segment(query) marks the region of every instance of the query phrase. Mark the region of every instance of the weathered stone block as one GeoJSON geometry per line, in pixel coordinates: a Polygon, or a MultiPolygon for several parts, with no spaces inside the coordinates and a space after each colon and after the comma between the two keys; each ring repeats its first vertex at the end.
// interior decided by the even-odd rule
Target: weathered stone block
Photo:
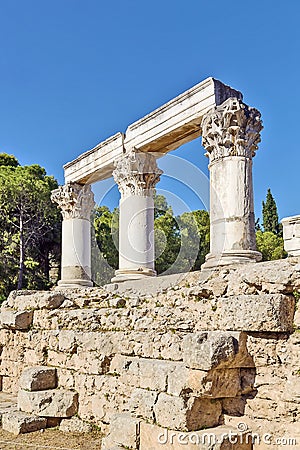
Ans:
{"type": "Polygon", "coordinates": [[[159,394],[157,402],[154,407],[154,412],[156,421],[160,426],[182,431],[189,431],[198,430],[204,427],[212,427],[218,425],[221,417],[222,409],[221,402],[217,400],[201,399],[193,397],[186,398],[173,396],[163,393],[159,394]]]}
{"type": "Polygon", "coordinates": [[[57,384],[57,380],[56,369],[45,366],[36,366],[38,367],[28,368],[23,372],[19,382],[20,389],[28,391],[38,391],[56,388],[57,384]]]}
{"type": "Polygon", "coordinates": [[[33,318],[33,311],[17,311],[10,309],[6,309],[2,308],[0,314],[0,322],[2,327],[11,329],[16,330],[27,330],[31,326],[33,318]]]}
{"type": "Polygon", "coordinates": [[[198,332],[200,333],[189,334],[185,336],[183,343],[183,362],[189,367],[204,370],[209,370],[218,367],[220,367],[229,361],[234,359],[238,351],[238,342],[235,336],[227,332],[198,332]]]}
{"type": "Polygon", "coordinates": [[[2,426],[3,430],[4,430],[17,435],[23,433],[27,433],[36,431],[42,429],[46,428],[47,424],[47,419],[42,417],[34,416],[30,416],[24,413],[17,411],[18,412],[6,413],[2,415],[2,426]]]}
{"type": "Polygon", "coordinates": [[[40,415],[46,417],[56,417],[67,418],[72,416],[78,412],[78,395],[76,392],[59,389],[55,390],[51,390],[30,392],[23,390],[19,390],[18,397],[18,407],[21,411],[40,415]]]}
{"type": "Polygon", "coordinates": [[[199,370],[190,369],[180,366],[172,372],[169,372],[167,393],[169,394],[178,396],[183,395],[188,391],[191,396],[206,398],[219,398],[234,397],[240,393],[241,389],[240,369],[226,369],[212,370],[208,372],[199,370]]]}
{"type": "Polygon", "coordinates": [[[65,299],[64,295],[58,292],[44,291],[36,292],[38,291],[25,291],[25,295],[22,291],[13,291],[9,294],[8,298],[4,305],[18,310],[39,309],[56,309],[62,304],[65,299]]]}
{"type": "Polygon", "coordinates": [[[219,299],[217,303],[216,316],[216,324],[218,329],[239,331],[266,332],[284,332],[293,330],[293,322],[295,302],[293,297],[281,294],[266,294],[262,293],[258,295],[240,295],[236,297],[224,297],[219,299]]]}
{"type": "Polygon", "coordinates": [[[129,411],[135,415],[135,416],[154,421],[154,406],[158,395],[157,392],[145,390],[146,389],[136,389],[133,393],[130,399],[129,404],[129,411]]]}
{"type": "Polygon", "coordinates": [[[113,448],[123,447],[133,449],[138,449],[139,436],[140,420],[132,417],[130,414],[117,414],[112,417],[110,425],[110,431],[107,437],[103,439],[102,446],[102,450],[110,450],[113,448]]]}
{"type": "Polygon", "coordinates": [[[127,357],[120,355],[116,355],[111,362],[110,370],[112,373],[116,373],[120,375],[123,382],[128,385],[159,392],[166,391],[168,373],[182,363],[176,363],[169,361],[132,357],[127,357]]]}
{"type": "Polygon", "coordinates": [[[73,417],[69,419],[64,419],[61,421],[59,429],[64,432],[87,433],[92,431],[92,426],[90,423],[86,422],[81,419],[77,417],[73,417]]]}

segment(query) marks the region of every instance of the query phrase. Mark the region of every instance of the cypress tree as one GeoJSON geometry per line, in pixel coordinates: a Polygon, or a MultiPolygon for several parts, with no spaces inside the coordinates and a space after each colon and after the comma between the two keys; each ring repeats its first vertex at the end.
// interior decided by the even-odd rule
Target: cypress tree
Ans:
{"type": "Polygon", "coordinates": [[[262,203],[263,226],[265,232],[271,232],[277,235],[281,235],[281,226],[279,223],[277,207],[275,200],[272,194],[270,189],[269,188],[267,192],[266,201],[262,203]]]}

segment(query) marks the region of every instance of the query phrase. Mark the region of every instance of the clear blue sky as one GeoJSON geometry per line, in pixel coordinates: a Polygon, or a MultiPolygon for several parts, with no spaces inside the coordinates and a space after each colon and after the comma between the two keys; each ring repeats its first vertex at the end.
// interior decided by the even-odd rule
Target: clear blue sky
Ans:
{"type": "MultiPolygon", "coordinates": [[[[271,0],[256,0],[250,1],[154,0],[149,1],[123,0],[0,0],[0,90],[0,151],[14,154],[22,164],[38,163],[63,184],[62,165],[116,132],[125,130],[129,124],[207,77],[212,76],[243,92],[245,102],[261,110],[265,127],[260,148],[254,161],[254,180],[256,211],[260,216],[261,203],[269,186],[275,196],[281,217],[300,213],[299,181],[300,177],[299,111],[300,99],[300,25],[300,2],[296,0],[282,2],[271,0]]],[[[195,141],[186,149],[178,150],[176,154],[189,159],[205,172],[208,163],[199,142],[195,141]]],[[[166,180],[161,185],[167,190],[173,190],[173,184],[166,180]]],[[[192,208],[200,207],[191,195],[189,201],[192,208]]],[[[117,197],[113,193],[108,200],[112,205],[117,197]]],[[[179,186],[174,194],[181,196],[179,186]]]]}

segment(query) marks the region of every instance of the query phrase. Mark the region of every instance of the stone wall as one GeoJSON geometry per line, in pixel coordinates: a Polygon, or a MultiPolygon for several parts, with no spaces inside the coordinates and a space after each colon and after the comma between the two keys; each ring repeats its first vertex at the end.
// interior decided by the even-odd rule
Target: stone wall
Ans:
{"type": "Polygon", "coordinates": [[[72,289],[49,292],[20,291],[11,293],[1,309],[1,358],[0,371],[3,391],[19,395],[19,409],[43,416],[61,418],[76,414],[81,419],[98,425],[107,436],[103,442],[102,449],[132,448],[141,450],[195,448],[227,449],[300,448],[300,310],[296,308],[300,290],[300,258],[289,258],[281,261],[233,266],[213,272],[194,272],[181,277],[175,284],[163,279],[140,283],[134,282],[95,288],[72,289]],[[37,366],[56,368],[57,381],[52,390],[32,392],[20,383],[20,378],[25,369],[37,366]],[[69,403],[69,415],[51,407],[51,412],[42,413],[41,404],[50,402],[69,403]],[[201,438],[209,432],[221,438],[214,446],[192,444],[192,439],[201,438]],[[298,445],[292,447],[275,445],[275,439],[297,439],[298,445]],[[230,431],[237,432],[241,442],[234,444],[226,436],[230,431]],[[177,441],[186,438],[184,446],[177,441]]]}

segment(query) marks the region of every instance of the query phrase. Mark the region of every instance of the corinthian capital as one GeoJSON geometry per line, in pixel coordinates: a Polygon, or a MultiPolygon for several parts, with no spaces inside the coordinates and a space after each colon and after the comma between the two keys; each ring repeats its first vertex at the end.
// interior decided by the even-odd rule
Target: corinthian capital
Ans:
{"type": "Polygon", "coordinates": [[[64,219],[75,218],[85,219],[89,219],[92,210],[95,204],[94,200],[94,196],[91,190],[90,185],[85,185],[83,186],[76,183],[69,183],[60,187],[52,192],[51,197],[52,202],[58,204],[58,206],[61,210],[64,219]]]}
{"type": "Polygon", "coordinates": [[[125,156],[116,162],[115,169],[113,173],[114,178],[119,188],[122,198],[125,198],[132,195],[141,195],[148,196],[153,195],[155,186],[163,172],[158,167],[156,163],[156,159],[152,154],[137,152],[135,153],[131,153],[125,156]]]}
{"type": "Polygon", "coordinates": [[[207,113],[202,120],[202,144],[207,151],[206,155],[210,157],[211,162],[228,156],[242,156],[250,158],[254,157],[260,141],[260,132],[263,128],[261,119],[261,115],[259,111],[246,105],[240,100],[236,98],[229,98],[223,103],[207,113]]]}

